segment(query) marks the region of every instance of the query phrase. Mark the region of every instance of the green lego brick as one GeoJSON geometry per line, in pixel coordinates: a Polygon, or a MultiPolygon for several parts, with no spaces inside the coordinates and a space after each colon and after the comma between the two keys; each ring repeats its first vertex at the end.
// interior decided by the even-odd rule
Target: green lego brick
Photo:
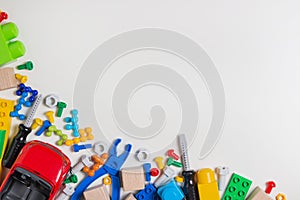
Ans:
{"type": "Polygon", "coordinates": [[[3,155],[2,154],[5,141],[6,131],[4,130],[0,130],[0,160],[1,160],[3,155]]]}
{"type": "Polygon", "coordinates": [[[245,199],[248,192],[252,183],[252,181],[245,178],[237,174],[233,173],[222,198],[221,200],[243,200],[245,199]]]}
{"type": "Polygon", "coordinates": [[[17,37],[19,32],[17,27],[14,23],[10,22],[0,26],[0,66],[1,66],[20,57],[24,55],[26,51],[24,46],[22,42],[16,40],[12,40],[17,37]]]}

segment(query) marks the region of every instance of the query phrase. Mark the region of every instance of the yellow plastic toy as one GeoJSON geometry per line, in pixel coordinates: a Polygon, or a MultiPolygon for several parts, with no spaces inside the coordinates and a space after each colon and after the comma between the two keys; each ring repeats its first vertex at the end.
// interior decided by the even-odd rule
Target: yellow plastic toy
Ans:
{"type": "Polygon", "coordinates": [[[280,193],[276,196],[276,200],[286,200],[286,196],[284,194],[280,193]]]}
{"type": "MultiPolygon", "coordinates": [[[[10,132],[11,124],[12,118],[11,120],[10,113],[14,110],[14,106],[15,102],[10,100],[2,99],[0,97],[0,128],[1,132],[0,143],[1,146],[0,151],[0,163],[2,163],[2,160],[5,149],[6,148],[10,132]]],[[[0,175],[2,172],[2,165],[0,165],[0,175]]]]}
{"type": "Polygon", "coordinates": [[[220,200],[220,196],[219,194],[217,180],[216,182],[214,171],[208,168],[203,168],[205,169],[202,169],[197,172],[198,188],[199,196],[201,200],[220,200]]]}

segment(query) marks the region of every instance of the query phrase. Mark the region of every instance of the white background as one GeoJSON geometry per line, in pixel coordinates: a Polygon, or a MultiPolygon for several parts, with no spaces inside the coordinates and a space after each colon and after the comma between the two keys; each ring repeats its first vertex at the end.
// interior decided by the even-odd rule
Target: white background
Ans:
{"type": "MultiPolygon", "coordinates": [[[[295,1],[276,1],[264,0],[240,1],[236,0],[222,1],[188,1],[184,2],[172,1],[119,1],[110,2],[90,0],[80,1],[55,0],[49,1],[14,1],[2,0],[0,9],[8,12],[10,21],[16,22],[20,31],[19,39],[23,41],[27,49],[27,55],[16,62],[7,66],[14,66],[27,60],[32,60],[36,64],[33,72],[23,72],[29,75],[29,84],[34,88],[38,88],[43,94],[56,93],[72,107],[72,98],[75,82],[80,68],[91,52],[103,42],[122,32],[145,27],[157,27],[176,31],[189,37],[202,46],[213,60],[222,78],[225,89],[226,99],[226,119],[222,136],[213,152],[203,160],[198,159],[199,152],[195,151],[190,152],[191,161],[194,169],[224,165],[228,166],[233,171],[253,180],[253,187],[257,185],[265,189],[265,182],[272,179],[278,184],[272,193],[272,197],[281,192],[286,194],[288,198],[293,200],[298,198],[297,185],[298,185],[300,164],[299,126],[300,100],[299,90],[300,84],[300,72],[298,55],[300,51],[299,4],[295,1]]],[[[0,97],[14,99],[13,90],[0,92],[0,97]]],[[[68,148],[62,148],[74,160],[78,158],[77,154],[68,152],[68,148]]],[[[197,144],[191,148],[197,150],[197,144]]]]}

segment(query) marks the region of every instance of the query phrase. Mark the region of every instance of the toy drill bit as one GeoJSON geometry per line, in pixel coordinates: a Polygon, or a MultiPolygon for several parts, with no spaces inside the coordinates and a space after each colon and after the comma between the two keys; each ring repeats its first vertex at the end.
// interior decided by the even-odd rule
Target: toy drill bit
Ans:
{"type": "Polygon", "coordinates": [[[19,127],[19,131],[15,137],[14,137],[10,146],[9,147],[7,152],[4,157],[3,163],[6,168],[11,168],[11,167],[22,149],[26,143],[26,139],[28,135],[32,131],[31,129],[31,125],[33,121],[33,118],[41,101],[42,97],[42,95],[39,95],[36,99],[30,111],[24,124],[20,124],[19,127]]]}
{"type": "Polygon", "coordinates": [[[184,180],[183,191],[187,200],[197,200],[199,199],[196,185],[194,178],[195,176],[195,171],[192,170],[191,171],[189,162],[186,138],[184,134],[179,134],[181,135],[178,135],[179,142],[181,153],[182,160],[183,164],[183,170],[182,175],[184,176],[184,180]]]}

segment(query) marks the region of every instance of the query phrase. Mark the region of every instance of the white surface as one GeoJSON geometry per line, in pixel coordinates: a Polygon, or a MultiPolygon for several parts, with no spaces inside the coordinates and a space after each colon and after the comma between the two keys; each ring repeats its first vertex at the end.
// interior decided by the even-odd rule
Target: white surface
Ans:
{"type": "MultiPolygon", "coordinates": [[[[192,1],[188,2],[160,1],[124,1],[120,2],[55,0],[51,1],[17,1],[2,0],[0,9],[8,12],[10,20],[16,23],[20,30],[19,39],[23,41],[27,49],[27,55],[16,62],[7,66],[14,66],[27,60],[32,60],[35,64],[34,72],[21,72],[30,76],[29,84],[34,88],[38,88],[44,95],[52,93],[57,94],[68,103],[68,108],[72,108],[72,98],[74,86],[80,68],[91,52],[103,42],[122,32],[145,27],[157,27],[176,31],[189,37],[201,45],[213,60],[222,78],[225,89],[227,108],[226,119],[222,137],[213,152],[203,160],[198,160],[197,142],[192,145],[190,154],[191,164],[194,169],[224,165],[228,166],[233,171],[253,180],[253,188],[258,185],[265,189],[265,182],[272,179],[278,184],[272,193],[273,197],[280,192],[285,193],[289,199],[298,199],[298,193],[295,189],[300,177],[298,170],[300,166],[299,124],[300,100],[299,90],[300,82],[299,76],[300,72],[298,55],[300,51],[299,38],[299,3],[295,1],[261,1],[257,0],[247,1],[232,0],[228,1],[192,1]]],[[[14,99],[13,90],[0,93],[1,97],[14,99]]],[[[69,154],[73,161],[80,157],[76,154],[68,152],[68,148],[64,147],[63,151],[69,154]]],[[[141,125],[146,124],[148,120],[138,115],[133,120],[140,120],[141,125]]],[[[56,141],[55,137],[47,141],[56,141]]]]}

